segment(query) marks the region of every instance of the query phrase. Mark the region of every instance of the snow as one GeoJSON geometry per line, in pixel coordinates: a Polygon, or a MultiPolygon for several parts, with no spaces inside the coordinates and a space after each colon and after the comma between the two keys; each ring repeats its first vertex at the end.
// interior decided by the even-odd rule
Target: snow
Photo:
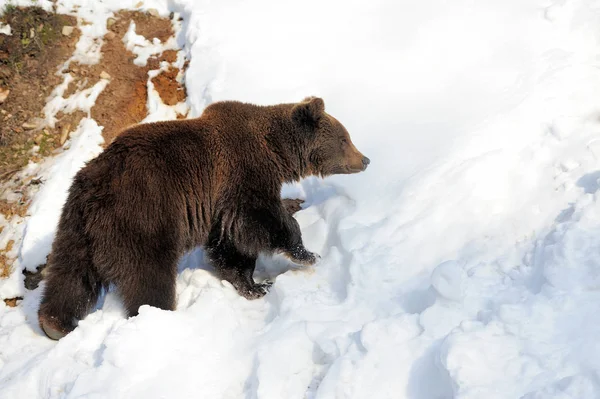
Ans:
{"type": "MultiPolygon", "coordinates": [[[[200,249],[183,257],[177,283],[178,307],[174,313],[144,306],[137,317],[125,320],[118,295],[111,291],[73,333],[56,343],[44,338],[35,321],[40,291],[24,292],[19,272],[0,282],[0,297],[25,293],[17,309],[0,305],[0,397],[75,397],[146,398],[150,397],[265,398],[599,398],[600,252],[600,134],[599,5],[591,0],[546,1],[530,0],[441,1],[305,1],[301,3],[270,0],[239,1],[145,0],[141,8],[180,13],[184,19],[176,39],[191,60],[185,78],[191,117],[199,115],[208,103],[226,98],[265,104],[299,100],[308,95],[322,95],[328,111],[346,125],[357,147],[373,161],[366,173],[322,179],[312,178],[284,188],[283,196],[307,200],[297,215],[307,247],[323,256],[318,265],[305,269],[294,267],[282,257],[260,257],[255,279],[276,279],[269,295],[249,302],[215,277],[200,249]]],[[[45,178],[27,217],[16,270],[35,268],[47,256],[69,180],[81,165],[100,150],[100,126],[85,118],[66,152],[32,169],[45,178]]],[[[89,20],[75,55],[93,62],[107,18],[120,8],[135,8],[137,1],[59,1],[58,7],[89,20]]],[[[148,120],[173,119],[173,109],[163,108],[149,81],[148,120]]],[[[92,106],[92,92],[72,104],[92,106]]],[[[140,60],[155,43],[143,43],[140,60]]],[[[133,26],[128,43],[138,44],[133,26]]]]}

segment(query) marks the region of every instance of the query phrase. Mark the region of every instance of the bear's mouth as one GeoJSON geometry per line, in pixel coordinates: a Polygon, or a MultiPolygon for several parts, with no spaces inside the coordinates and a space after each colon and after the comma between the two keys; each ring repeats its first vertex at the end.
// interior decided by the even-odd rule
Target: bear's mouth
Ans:
{"type": "Polygon", "coordinates": [[[334,174],[354,174],[362,172],[366,170],[367,166],[356,167],[354,166],[344,166],[346,167],[341,167],[334,171],[334,174]]]}
{"type": "Polygon", "coordinates": [[[346,166],[347,171],[346,173],[350,174],[359,173],[365,171],[370,163],[370,158],[366,157],[361,154],[361,159],[359,165],[355,162],[346,166]]]}
{"type": "Polygon", "coordinates": [[[320,175],[324,176],[342,174],[354,174],[362,172],[366,170],[368,165],[362,164],[361,166],[347,165],[342,165],[333,167],[328,170],[323,170],[320,175]]]}
{"type": "Polygon", "coordinates": [[[366,170],[366,166],[358,168],[350,167],[347,169],[349,174],[359,173],[364,171],[366,170]]]}

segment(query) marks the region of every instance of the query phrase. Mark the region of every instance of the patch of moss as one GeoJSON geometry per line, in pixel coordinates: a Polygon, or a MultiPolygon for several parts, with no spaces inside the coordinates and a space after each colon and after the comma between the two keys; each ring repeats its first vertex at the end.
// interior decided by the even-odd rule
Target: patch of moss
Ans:
{"type": "Polygon", "coordinates": [[[15,68],[18,73],[22,67],[18,67],[27,56],[35,56],[48,45],[60,39],[62,28],[68,21],[63,17],[48,13],[39,7],[29,7],[27,8],[17,7],[9,3],[5,6],[4,13],[0,19],[1,21],[10,25],[13,32],[13,36],[3,37],[1,45],[8,51],[9,57],[4,63],[15,68]],[[15,43],[18,39],[18,45],[15,43]]]}
{"type": "Polygon", "coordinates": [[[9,0],[5,5],[3,12],[4,15],[12,13],[18,8],[9,0]]]}

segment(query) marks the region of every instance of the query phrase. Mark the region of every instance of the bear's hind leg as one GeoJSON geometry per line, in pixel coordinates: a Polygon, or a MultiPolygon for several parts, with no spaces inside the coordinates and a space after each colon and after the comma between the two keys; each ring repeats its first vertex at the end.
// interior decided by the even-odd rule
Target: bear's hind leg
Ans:
{"type": "MultiPolygon", "coordinates": [[[[58,340],[76,328],[78,320],[82,319],[96,303],[102,287],[101,281],[97,274],[92,268],[90,260],[88,264],[75,264],[71,263],[66,266],[49,264],[45,286],[38,314],[39,324],[46,335],[51,339],[58,340]]],[[[71,262],[76,261],[72,257],[71,262]]]]}
{"type": "Polygon", "coordinates": [[[301,199],[293,199],[285,198],[287,199],[282,199],[282,204],[285,210],[291,215],[293,215],[303,209],[302,208],[301,206],[305,201],[301,199]]]}
{"type": "Polygon", "coordinates": [[[255,267],[257,257],[250,256],[242,254],[229,239],[225,238],[220,239],[216,238],[209,238],[209,242],[206,246],[206,250],[220,279],[227,281],[232,284],[239,294],[250,300],[259,298],[265,295],[271,286],[273,282],[256,283],[253,279],[253,274],[255,267]]]}
{"type": "Polygon", "coordinates": [[[166,251],[161,254],[154,253],[154,256],[141,256],[134,260],[127,262],[127,268],[123,268],[123,273],[121,273],[113,280],[123,300],[128,317],[137,316],[140,305],[148,305],[165,310],[174,310],[176,305],[176,293],[177,257],[171,255],[166,251]]]}

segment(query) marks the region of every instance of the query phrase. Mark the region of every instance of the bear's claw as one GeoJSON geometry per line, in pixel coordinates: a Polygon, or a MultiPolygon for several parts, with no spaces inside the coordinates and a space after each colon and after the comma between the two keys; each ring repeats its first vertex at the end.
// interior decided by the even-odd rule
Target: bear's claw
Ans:
{"type": "Polygon", "coordinates": [[[266,280],[261,283],[257,283],[248,289],[241,293],[243,296],[249,300],[258,299],[266,295],[273,284],[273,282],[269,280],[266,280]]]}
{"type": "Polygon", "coordinates": [[[317,263],[321,258],[321,256],[315,253],[303,249],[302,251],[291,253],[285,253],[286,257],[291,261],[297,264],[305,266],[311,266],[317,263]]]}

